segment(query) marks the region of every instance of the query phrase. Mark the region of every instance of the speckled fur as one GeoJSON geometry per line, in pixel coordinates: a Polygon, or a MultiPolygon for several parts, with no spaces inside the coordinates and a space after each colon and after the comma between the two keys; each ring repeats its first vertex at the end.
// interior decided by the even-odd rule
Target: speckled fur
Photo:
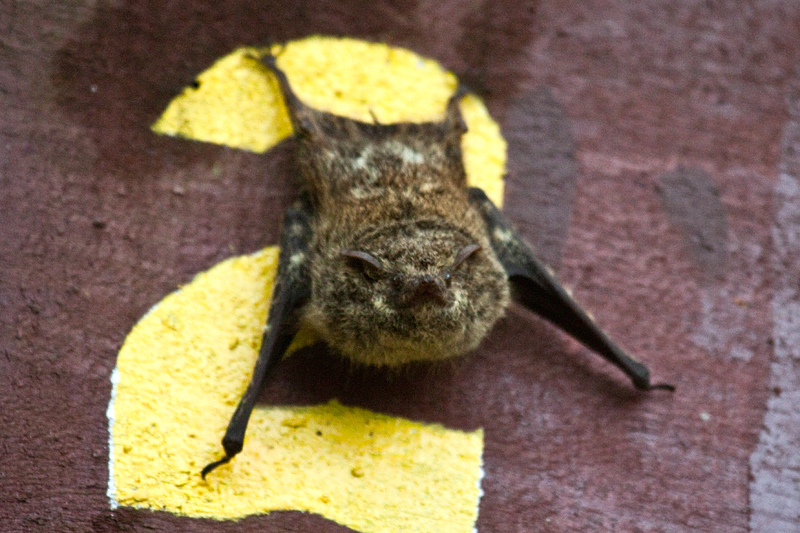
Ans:
{"type": "Polygon", "coordinates": [[[448,105],[444,120],[438,123],[381,125],[359,122],[311,109],[296,98],[283,74],[271,64],[281,83],[297,136],[296,156],[301,182],[312,201],[312,238],[307,257],[312,294],[302,313],[304,321],[316,330],[333,348],[357,362],[381,366],[395,366],[418,360],[435,360],[463,354],[475,348],[502,315],[509,302],[509,280],[492,249],[485,222],[473,205],[469,203],[460,142],[465,129],[455,96],[448,105]],[[404,304],[416,281],[424,278],[446,289],[439,303],[433,299],[410,306],[404,304]],[[366,252],[379,261],[386,270],[376,280],[365,274],[361,264],[342,254],[347,250],[366,252]],[[482,247],[453,269],[458,252],[473,243],[482,247]]]}

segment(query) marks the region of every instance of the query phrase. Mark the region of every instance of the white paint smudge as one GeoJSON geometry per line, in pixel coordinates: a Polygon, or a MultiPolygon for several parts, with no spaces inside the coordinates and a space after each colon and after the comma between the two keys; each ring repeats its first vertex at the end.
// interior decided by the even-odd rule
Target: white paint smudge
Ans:
{"type": "Polygon", "coordinates": [[[112,387],[109,404],[106,413],[108,419],[108,423],[109,441],[108,439],[109,452],[108,471],[109,475],[108,479],[107,496],[109,499],[110,508],[113,510],[120,506],[115,498],[116,494],[116,489],[114,481],[114,445],[113,440],[114,412],[114,407],[116,396],[117,388],[119,381],[119,375],[118,368],[115,366],[110,377],[112,387]]]}
{"type": "MultiPolygon", "coordinates": [[[[800,280],[796,268],[800,252],[800,161],[792,161],[791,151],[784,149],[783,171],[774,190],[776,217],[773,229],[774,253],[776,264],[776,276],[772,303],[774,351],[771,367],[770,386],[773,392],[769,399],[759,442],[750,458],[751,477],[750,490],[750,530],[757,533],[763,532],[776,533],[800,532],[800,434],[796,431],[800,424],[800,280]]],[[[784,147],[800,145],[800,124],[796,119],[788,124],[784,133],[784,147]]]]}

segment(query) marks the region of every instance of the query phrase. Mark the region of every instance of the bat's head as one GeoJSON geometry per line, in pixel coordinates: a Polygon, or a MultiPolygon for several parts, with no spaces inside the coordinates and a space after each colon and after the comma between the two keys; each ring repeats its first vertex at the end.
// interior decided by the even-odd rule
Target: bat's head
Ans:
{"type": "Polygon", "coordinates": [[[313,291],[308,318],[333,347],[351,359],[373,365],[392,366],[416,360],[434,360],[462,354],[475,348],[504,311],[510,298],[507,277],[487,242],[443,221],[402,222],[365,232],[350,239],[344,245],[331,247],[312,266],[313,291]]]}

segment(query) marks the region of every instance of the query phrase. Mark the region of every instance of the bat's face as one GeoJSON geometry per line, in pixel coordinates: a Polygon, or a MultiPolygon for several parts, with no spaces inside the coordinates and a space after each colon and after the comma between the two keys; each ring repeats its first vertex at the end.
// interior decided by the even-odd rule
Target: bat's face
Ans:
{"type": "Polygon", "coordinates": [[[485,238],[478,238],[442,220],[400,222],[375,230],[368,230],[318,255],[312,267],[312,297],[307,316],[309,320],[335,349],[354,360],[372,365],[393,366],[412,361],[439,359],[462,354],[475,348],[504,311],[509,299],[508,279],[485,238]]]}

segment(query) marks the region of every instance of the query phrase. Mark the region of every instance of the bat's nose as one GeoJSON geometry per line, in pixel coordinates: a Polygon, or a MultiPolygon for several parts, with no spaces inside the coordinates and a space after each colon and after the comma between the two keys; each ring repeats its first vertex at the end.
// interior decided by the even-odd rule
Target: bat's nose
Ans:
{"type": "Polygon", "coordinates": [[[448,295],[445,283],[440,277],[427,274],[404,280],[404,281],[398,288],[398,304],[402,307],[414,307],[426,304],[431,304],[444,307],[448,304],[448,295]]]}

